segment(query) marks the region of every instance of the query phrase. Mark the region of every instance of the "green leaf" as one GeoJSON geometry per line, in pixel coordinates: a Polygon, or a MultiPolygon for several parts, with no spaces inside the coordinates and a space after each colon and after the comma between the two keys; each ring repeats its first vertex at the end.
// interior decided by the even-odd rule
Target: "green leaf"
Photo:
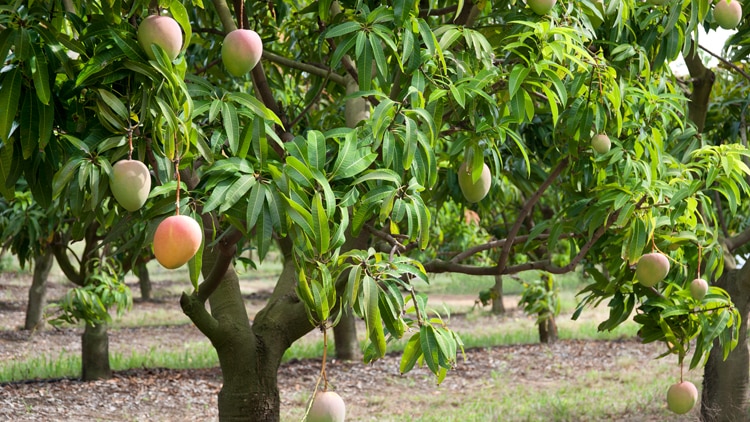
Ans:
{"type": "Polygon", "coordinates": [[[227,190],[222,203],[219,209],[220,213],[224,213],[237,203],[238,203],[256,183],[256,178],[252,175],[244,174],[231,185],[227,190]]]}
{"type": "Polygon", "coordinates": [[[325,31],[324,36],[327,38],[333,38],[342,36],[347,34],[352,33],[361,29],[361,25],[357,22],[351,21],[347,21],[330,27],[325,31]]]}
{"type": "Polygon", "coordinates": [[[383,327],[379,309],[379,289],[376,282],[370,277],[364,277],[362,284],[363,299],[365,315],[364,316],[368,333],[368,337],[375,348],[378,357],[384,356],[386,349],[386,345],[383,327]]]}
{"type": "Polygon", "coordinates": [[[402,375],[408,372],[412,369],[419,358],[423,356],[420,339],[420,332],[415,332],[410,338],[406,344],[402,356],[400,363],[399,370],[402,375]]]}
{"type": "Polygon", "coordinates": [[[262,212],[265,201],[265,187],[260,183],[254,183],[247,200],[246,223],[247,230],[251,230],[255,225],[259,216],[262,212]]]}
{"type": "Polygon", "coordinates": [[[515,96],[520,88],[522,84],[530,72],[530,69],[520,64],[516,64],[512,70],[509,76],[509,93],[511,98],[515,96]]]}
{"type": "Polygon", "coordinates": [[[115,114],[119,118],[124,122],[128,122],[130,118],[130,115],[127,108],[123,102],[112,93],[102,88],[97,90],[100,97],[106,104],[115,114]]]}
{"type": "Polygon", "coordinates": [[[420,343],[425,362],[430,370],[437,375],[440,367],[439,362],[439,350],[436,336],[433,325],[425,324],[420,327],[420,343]]]}
{"type": "Polygon", "coordinates": [[[32,43],[33,55],[31,62],[32,78],[37,96],[40,102],[46,105],[49,104],[51,97],[48,68],[48,63],[44,49],[39,46],[35,43],[32,43]]]}
{"type": "Polygon", "coordinates": [[[224,128],[229,143],[230,149],[233,153],[237,153],[239,148],[240,134],[239,121],[236,108],[231,102],[221,102],[221,111],[224,128]]]}
{"type": "Polygon", "coordinates": [[[9,139],[14,120],[18,112],[20,100],[22,79],[23,79],[21,68],[15,67],[13,69],[5,73],[5,77],[2,79],[0,87],[0,110],[4,110],[0,114],[0,140],[4,142],[9,142],[9,139]]]}
{"type": "Polygon", "coordinates": [[[316,192],[313,197],[312,206],[312,218],[314,238],[317,245],[318,253],[321,254],[328,252],[331,238],[330,237],[330,229],[328,224],[329,218],[323,206],[320,192],[316,192]]]}
{"type": "Polygon", "coordinates": [[[182,29],[185,33],[182,50],[186,48],[190,42],[192,37],[192,31],[190,19],[187,10],[183,5],[180,0],[172,0],[169,6],[169,9],[171,13],[173,18],[178,22],[182,29]]]}

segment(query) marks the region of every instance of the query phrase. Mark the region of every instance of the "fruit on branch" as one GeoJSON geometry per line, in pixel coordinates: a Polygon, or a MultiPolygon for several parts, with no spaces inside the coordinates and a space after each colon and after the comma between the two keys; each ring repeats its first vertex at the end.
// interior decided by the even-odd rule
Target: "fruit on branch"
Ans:
{"type": "Polygon", "coordinates": [[[314,400],[307,417],[307,422],[343,422],[345,419],[345,405],[343,399],[336,393],[332,391],[326,391],[324,392],[317,392],[314,400]]]}
{"type": "Polygon", "coordinates": [[[742,17],[742,8],[740,2],[737,0],[718,0],[713,11],[715,22],[721,27],[725,29],[733,29],[737,27],[742,17]]]}
{"type": "Polygon", "coordinates": [[[691,282],[690,287],[691,296],[695,299],[700,301],[705,297],[708,291],[708,284],[706,280],[701,278],[696,278],[691,282]]]}
{"type": "Polygon", "coordinates": [[[222,62],[229,73],[237,77],[241,76],[249,72],[256,66],[260,59],[263,51],[263,46],[261,38],[255,31],[246,29],[238,29],[232,31],[225,36],[222,46],[221,53],[222,62]]]}
{"type": "Polygon", "coordinates": [[[684,414],[690,411],[696,403],[698,398],[698,391],[694,384],[688,381],[683,381],[670,386],[667,393],[667,404],[670,411],[679,414],[684,414]]]}
{"type": "Polygon", "coordinates": [[[645,254],[639,259],[636,268],[636,277],[641,284],[646,287],[652,287],[664,279],[669,271],[670,267],[668,258],[664,255],[658,252],[645,254]]]}
{"type": "Polygon", "coordinates": [[[128,211],[132,212],[136,211],[142,207],[146,201],[150,191],[151,181],[149,170],[143,162],[136,160],[125,159],[117,162],[112,167],[113,172],[109,180],[110,189],[114,197],[121,206],[128,211]]]}
{"type": "Polygon", "coordinates": [[[191,217],[184,215],[175,215],[167,218],[160,223],[155,232],[153,242],[153,252],[158,262],[167,269],[175,269],[187,263],[197,252],[201,245],[202,237],[202,230],[200,225],[191,217]]]}
{"type": "Polygon", "coordinates": [[[472,172],[465,161],[460,167],[458,173],[458,180],[459,186],[466,200],[471,203],[479,202],[482,199],[488,194],[491,184],[491,173],[489,167],[484,163],[481,174],[478,180],[475,183],[472,178],[472,172]]]}
{"type": "Polygon", "coordinates": [[[181,50],[183,41],[181,29],[179,25],[173,18],[166,16],[151,15],[144,19],[138,27],[137,36],[139,43],[151,60],[155,60],[155,56],[151,46],[155,44],[161,47],[165,52],[170,60],[174,60],[181,50]]]}
{"type": "Polygon", "coordinates": [[[591,145],[594,150],[595,151],[600,154],[605,154],[610,150],[611,146],[611,142],[609,137],[605,133],[595,134],[591,141],[591,145]]]}
{"type": "Polygon", "coordinates": [[[544,15],[548,13],[552,9],[556,3],[556,0],[527,0],[528,5],[536,14],[540,15],[544,15]]]}

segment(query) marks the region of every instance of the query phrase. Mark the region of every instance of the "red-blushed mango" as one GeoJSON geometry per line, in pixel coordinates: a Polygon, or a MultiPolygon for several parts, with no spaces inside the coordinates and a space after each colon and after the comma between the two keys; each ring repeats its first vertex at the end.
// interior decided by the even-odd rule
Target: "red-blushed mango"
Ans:
{"type": "Polygon", "coordinates": [[[670,266],[668,258],[662,254],[657,252],[645,254],[639,259],[636,268],[636,277],[640,283],[646,287],[652,287],[664,279],[669,272],[670,266]]]}
{"type": "Polygon", "coordinates": [[[705,297],[708,291],[708,284],[706,280],[701,278],[697,278],[691,281],[690,288],[691,296],[695,299],[700,301],[705,297]]]}
{"type": "Polygon", "coordinates": [[[481,174],[479,178],[476,182],[473,181],[471,171],[468,167],[465,161],[460,167],[458,173],[458,180],[459,186],[466,200],[471,203],[476,203],[483,199],[489,192],[491,184],[491,173],[489,167],[484,163],[481,174]]]}
{"type": "Polygon", "coordinates": [[[260,59],[263,51],[263,44],[261,38],[255,31],[246,29],[237,29],[226,35],[223,41],[221,53],[222,62],[229,73],[237,77],[241,76],[249,72],[256,66],[260,59]]]}
{"type": "Polygon", "coordinates": [[[742,17],[742,8],[741,3],[737,0],[717,0],[713,10],[714,19],[719,26],[725,29],[733,29],[737,27],[742,17]]]}
{"type": "Polygon", "coordinates": [[[670,386],[667,393],[667,403],[669,410],[677,414],[684,414],[690,411],[696,403],[698,398],[698,391],[694,384],[688,381],[683,381],[670,386]]]}
{"type": "Polygon", "coordinates": [[[548,13],[552,9],[556,3],[556,0],[527,0],[528,5],[536,14],[540,15],[544,15],[548,13]]]}
{"type": "Polygon", "coordinates": [[[113,171],[109,181],[110,189],[114,197],[121,206],[128,211],[132,212],[136,211],[142,207],[146,201],[150,192],[151,183],[151,179],[149,171],[145,164],[140,161],[127,159],[116,162],[112,167],[113,171]]]}
{"type": "Polygon", "coordinates": [[[155,55],[151,48],[152,44],[156,44],[162,48],[170,59],[174,60],[180,52],[183,42],[181,28],[177,22],[172,18],[167,16],[151,15],[144,19],[138,27],[137,36],[139,43],[151,60],[155,60],[155,55]]]}
{"type": "Polygon", "coordinates": [[[605,154],[610,150],[611,146],[611,142],[609,137],[604,133],[594,135],[591,141],[591,145],[594,150],[595,151],[600,154],[605,154]]]}
{"type": "Polygon", "coordinates": [[[336,393],[332,391],[327,391],[323,392],[317,392],[314,400],[307,417],[306,422],[343,422],[345,419],[345,405],[343,399],[336,393]]]}
{"type": "Polygon", "coordinates": [[[195,219],[185,215],[174,215],[167,218],[160,223],[155,232],[153,242],[153,252],[158,262],[167,269],[175,269],[187,263],[197,252],[201,245],[202,237],[202,232],[201,227],[195,219]]]}

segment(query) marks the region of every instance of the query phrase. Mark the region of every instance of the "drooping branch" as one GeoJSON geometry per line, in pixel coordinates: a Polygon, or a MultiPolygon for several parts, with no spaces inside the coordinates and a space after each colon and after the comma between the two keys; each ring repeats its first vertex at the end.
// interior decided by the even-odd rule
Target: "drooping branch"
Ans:
{"type": "Polygon", "coordinates": [[[514,224],[506,237],[506,243],[503,245],[497,265],[498,269],[496,274],[503,274],[507,264],[512,246],[515,242],[515,239],[527,215],[532,211],[534,206],[540,199],[544,193],[551,185],[568,165],[569,157],[564,157],[548,176],[546,180],[542,183],[533,195],[528,199],[519,213],[514,224]]]}

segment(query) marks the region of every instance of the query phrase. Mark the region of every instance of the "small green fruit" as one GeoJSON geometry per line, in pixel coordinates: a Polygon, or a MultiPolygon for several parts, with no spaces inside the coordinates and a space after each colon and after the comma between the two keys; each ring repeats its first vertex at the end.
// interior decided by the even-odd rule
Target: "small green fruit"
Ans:
{"type": "Polygon", "coordinates": [[[670,268],[669,260],[666,256],[660,253],[649,253],[643,255],[638,261],[636,268],[636,277],[641,284],[646,287],[652,287],[664,279],[668,273],[670,268]]]}
{"type": "Polygon", "coordinates": [[[146,201],[150,192],[151,183],[151,179],[149,171],[145,164],[137,160],[126,160],[119,161],[112,166],[113,171],[109,183],[110,189],[117,202],[125,209],[131,212],[136,211],[142,207],[146,201]]]}
{"type": "Polygon", "coordinates": [[[688,381],[684,381],[670,386],[667,393],[667,402],[669,410],[678,414],[684,414],[690,411],[696,403],[698,398],[698,391],[694,384],[688,381]]]}
{"type": "Polygon", "coordinates": [[[139,43],[151,60],[155,60],[155,56],[150,45],[155,44],[161,47],[165,52],[170,60],[174,60],[178,55],[181,50],[183,41],[181,29],[179,25],[173,18],[166,16],[151,15],[144,19],[138,27],[137,36],[139,43]]]}
{"type": "Polygon", "coordinates": [[[256,66],[260,59],[263,51],[263,46],[261,38],[255,31],[246,29],[238,29],[227,34],[223,41],[221,55],[223,64],[229,73],[237,77],[241,76],[249,72],[256,66]]]}
{"type": "Polygon", "coordinates": [[[343,399],[336,393],[332,391],[317,392],[307,417],[307,422],[344,422],[345,418],[345,405],[343,399]]]}
{"type": "Polygon", "coordinates": [[[458,180],[459,186],[464,196],[468,202],[473,203],[479,202],[481,200],[488,194],[491,184],[491,173],[489,167],[484,163],[481,174],[479,178],[476,182],[473,181],[472,176],[471,169],[469,169],[465,161],[460,167],[458,173],[458,180]]]}
{"type": "Polygon", "coordinates": [[[603,134],[596,134],[592,139],[591,144],[593,149],[599,154],[604,154],[608,152],[611,147],[611,143],[610,139],[607,135],[602,133],[603,134]]]}
{"type": "Polygon", "coordinates": [[[719,26],[725,29],[733,29],[737,27],[742,17],[742,8],[740,2],[736,0],[718,0],[714,8],[714,19],[719,26]]]}
{"type": "Polygon", "coordinates": [[[708,285],[707,281],[701,278],[696,278],[691,282],[690,287],[691,296],[695,299],[699,301],[703,299],[706,295],[708,291],[708,285]]]}
{"type": "Polygon", "coordinates": [[[548,13],[552,9],[556,3],[556,0],[527,0],[528,5],[536,14],[540,15],[544,15],[548,13]]]}

